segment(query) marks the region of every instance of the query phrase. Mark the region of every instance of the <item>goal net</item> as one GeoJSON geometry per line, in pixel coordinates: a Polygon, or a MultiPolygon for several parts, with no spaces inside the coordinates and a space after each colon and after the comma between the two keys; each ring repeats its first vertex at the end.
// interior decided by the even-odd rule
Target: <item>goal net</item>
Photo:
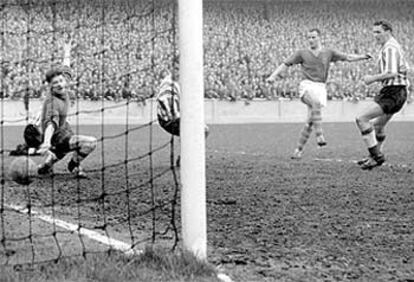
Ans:
{"type": "MultiPolygon", "coordinates": [[[[95,0],[91,1],[47,0],[5,0],[0,3],[1,117],[1,141],[0,250],[0,264],[17,264],[47,261],[69,256],[84,256],[89,253],[119,250],[128,253],[142,249],[144,245],[158,243],[173,249],[179,240],[179,182],[176,165],[178,146],[177,140],[161,129],[156,122],[156,97],[163,69],[178,71],[176,3],[172,0],[95,0]],[[14,157],[9,154],[19,144],[23,144],[23,128],[34,120],[51,89],[44,77],[50,68],[64,61],[62,46],[70,43],[70,67],[73,75],[70,83],[71,103],[68,120],[75,134],[94,136],[98,141],[97,148],[81,163],[89,178],[77,179],[67,170],[70,154],[55,164],[53,174],[35,178],[30,185],[20,185],[9,179],[8,170],[14,157]]],[[[43,163],[44,156],[30,155],[37,164],[43,163]]]]}

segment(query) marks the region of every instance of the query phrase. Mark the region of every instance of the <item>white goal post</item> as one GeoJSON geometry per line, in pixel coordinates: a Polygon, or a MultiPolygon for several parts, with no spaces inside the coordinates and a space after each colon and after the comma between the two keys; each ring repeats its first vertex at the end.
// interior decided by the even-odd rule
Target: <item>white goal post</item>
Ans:
{"type": "Polygon", "coordinates": [[[182,227],[183,247],[201,259],[207,259],[207,238],[205,162],[205,139],[204,132],[205,128],[204,113],[204,92],[203,69],[203,21],[202,0],[178,0],[178,7],[180,71],[181,96],[181,122],[180,126],[181,156],[181,211],[182,227]]]}

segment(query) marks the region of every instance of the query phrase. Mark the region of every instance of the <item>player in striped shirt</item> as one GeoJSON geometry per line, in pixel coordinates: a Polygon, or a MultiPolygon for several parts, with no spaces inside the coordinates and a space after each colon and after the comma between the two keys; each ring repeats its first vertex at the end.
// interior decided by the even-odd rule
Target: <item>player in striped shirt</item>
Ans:
{"type": "Polygon", "coordinates": [[[161,73],[161,77],[162,79],[156,100],[157,102],[157,115],[158,121],[160,126],[169,133],[176,136],[180,136],[180,112],[179,103],[180,87],[178,83],[173,80],[171,72],[167,70],[163,70],[161,73]]]}
{"type": "Polygon", "coordinates": [[[345,54],[332,49],[323,47],[321,41],[321,32],[318,28],[313,28],[308,31],[307,36],[309,48],[297,51],[283,62],[271,75],[266,81],[272,82],[277,78],[283,78],[282,74],[286,72],[287,68],[296,64],[300,64],[302,72],[303,78],[299,86],[299,95],[302,102],[308,107],[308,117],[304,127],[301,132],[297,146],[292,156],[292,159],[301,159],[304,147],[308,140],[314,127],[316,135],[316,140],[319,147],[325,146],[327,143],[324,137],[322,126],[322,120],[321,109],[326,106],[327,98],[326,82],[328,77],[330,62],[345,61],[352,62],[369,59],[372,57],[368,54],[361,55],[357,54],[345,54]]]}
{"type": "MultiPolygon", "coordinates": [[[[175,136],[180,136],[180,94],[181,92],[179,84],[174,80],[171,72],[167,70],[163,70],[161,73],[161,79],[162,79],[156,100],[157,102],[157,118],[160,126],[167,132],[175,136]]],[[[205,124],[205,136],[207,137],[209,133],[209,127],[205,124]]],[[[180,157],[177,158],[176,165],[180,167],[180,157]]]]}
{"type": "Polygon", "coordinates": [[[379,81],[382,85],[380,92],[375,96],[374,101],[367,106],[356,118],[356,122],[370,156],[358,162],[362,169],[371,169],[382,164],[386,160],[381,148],[386,136],[384,130],[385,127],[395,113],[399,112],[407,100],[408,84],[409,86],[407,75],[409,67],[400,44],[397,41],[393,36],[392,31],[392,25],[386,21],[376,21],[373,26],[373,33],[376,41],[380,46],[378,61],[378,74],[366,75],[363,78],[364,83],[368,85],[379,81]]]}

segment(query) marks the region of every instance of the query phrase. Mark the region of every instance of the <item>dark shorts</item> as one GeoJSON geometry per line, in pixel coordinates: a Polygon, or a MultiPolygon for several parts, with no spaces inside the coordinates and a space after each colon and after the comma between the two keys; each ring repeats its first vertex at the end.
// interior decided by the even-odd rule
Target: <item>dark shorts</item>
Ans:
{"type": "Polygon", "coordinates": [[[167,122],[160,118],[158,118],[158,121],[161,127],[166,131],[171,134],[176,136],[180,136],[180,118],[175,119],[167,122]]]}
{"type": "Polygon", "coordinates": [[[374,100],[382,109],[385,114],[394,114],[400,111],[405,103],[407,99],[407,90],[406,86],[386,86],[381,89],[379,95],[375,96],[374,100]]]}

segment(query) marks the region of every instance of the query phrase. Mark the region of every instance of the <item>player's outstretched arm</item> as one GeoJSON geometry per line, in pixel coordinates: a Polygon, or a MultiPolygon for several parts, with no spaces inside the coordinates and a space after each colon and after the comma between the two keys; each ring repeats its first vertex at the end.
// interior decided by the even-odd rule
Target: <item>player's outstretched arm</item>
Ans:
{"type": "Polygon", "coordinates": [[[63,63],[61,63],[65,66],[70,67],[71,55],[71,51],[73,42],[71,37],[70,34],[69,34],[67,39],[65,41],[63,45],[63,63]]]}
{"type": "Polygon", "coordinates": [[[331,61],[334,62],[338,61],[355,62],[364,60],[368,60],[372,59],[372,55],[368,53],[364,54],[351,54],[335,51],[337,50],[333,50],[333,53],[331,61]]]}
{"type": "Polygon", "coordinates": [[[288,66],[284,63],[282,63],[266,80],[268,82],[272,82],[279,78],[283,78],[283,74],[285,74],[288,68],[288,66]]]}
{"type": "Polygon", "coordinates": [[[346,61],[351,62],[355,62],[364,60],[368,60],[372,59],[372,55],[368,53],[366,54],[347,54],[346,57],[346,61]]]}

